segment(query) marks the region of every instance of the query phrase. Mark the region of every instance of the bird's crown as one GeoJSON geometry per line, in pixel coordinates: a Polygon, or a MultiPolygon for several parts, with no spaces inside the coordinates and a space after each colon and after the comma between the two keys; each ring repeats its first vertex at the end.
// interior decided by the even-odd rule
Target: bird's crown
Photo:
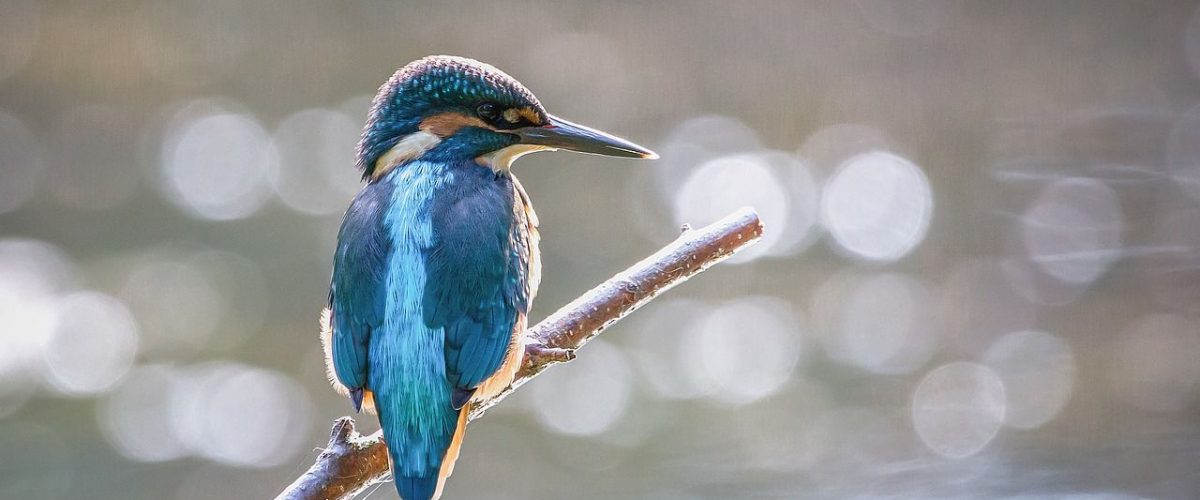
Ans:
{"type": "Polygon", "coordinates": [[[381,89],[380,97],[390,97],[393,102],[399,97],[404,97],[409,105],[448,106],[489,102],[500,105],[529,107],[541,116],[546,112],[535,96],[517,80],[491,65],[467,58],[452,56],[429,56],[413,62],[398,70],[381,89]]]}

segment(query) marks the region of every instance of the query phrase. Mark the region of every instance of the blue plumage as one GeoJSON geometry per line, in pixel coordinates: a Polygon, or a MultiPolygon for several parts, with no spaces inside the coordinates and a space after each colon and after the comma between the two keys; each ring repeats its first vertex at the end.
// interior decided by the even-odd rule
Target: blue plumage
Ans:
{"type": "Polygon", "coordinates": [[[497,175],[472,163],[462,166],[456,181],[434,200],[430,214],[437,243],[426,255],[427,271],[440,278],[427,283],[423,310],[426,323],[446,330],[445,358],[448,378],[455,387],[465,391],[475,388],[497,369],[504,358],[518,314],[528,312],[528,288],[526,283],[508,278],[520,274],[520,269],[528,266],[515,245],[514,190],[510,177],[497,175]]]}
{"type": "Polygon", "coordinates": [[[455,393],[468,394],[499,369],[513,340],[519,315],[526,314],[529,303],[529,280],[510,278],[527,275],[527,243],[515,244],[524,229],[514,227],[515,190],[512,180],[469,161],[455,163],[414,161],[366,187],[353,201],[340,233],[331,297],[334,318],[333,363],[339,381],[351,389],[367,387],[374,393],[375,406],[388,441],[397,480],[403,498],[427,498],[422,492],[437,484],[445,452],[450,445],[465,398],[454,401],[455,393]]]}
{"type": "MultiPolygon", "coordinates": [[[[394,172],[382,181],[397,186],[382,220],[392,243],[386,267],[386,307],[383,327],[373,334],[370,343],[369,384],[375,395],[375,403],[388,443],[398,487],[408,484],[416,491],[426,491],[430,484],[436,486],[444,454],[452,441],[458,415],[451,405],[451,393],[442,356],[445,332],[425,322],[423,309],[427,288],[442,278],[426,265],[426,255],[434,246],[434,231],[430,214],[434,200],[447,185],[453,183],[455,174],[448,165],[436,163],[416,162],[394,172]]],[[[425,498],[423,494],[406,495],[401,491],[404,498],[425,498]]]]}
{"type": "Polygon", "coordinates": [[[513,158],[532,151],[555,148],[631,157],[653,154],[629,142],[549,116],[528,90],[495,68],[467,59],[433,56],[403,67],[380,89],[359,145],[357,161],[368,183],[352,202],[339,233],[329,297],[330,316],[327,349],[330,372],[358,407],[367,399],[378,414],[390,454],[397,491],[406,500],[437,498],[457,456],[472,401],[490,398],[510,384],[523,356],[522,332],[539,277],[536,218],[520,185],[507,169],[513,158]]]}
{"type": "Polygon", "coordinates": [[[373,183],[368,185],[356,196],[346,214],[339,234],[330,293],[330,308],[337,312],[334,318],[333,361],[334,372],[341,383],[352,390],[360,390],[366,386],[368,345],[372,331],[382,326],[386,309],[385,266],[392,247],[392,241],[383,220],[383,215],[390,205],[394,185],[390,183],[373,183]]]}

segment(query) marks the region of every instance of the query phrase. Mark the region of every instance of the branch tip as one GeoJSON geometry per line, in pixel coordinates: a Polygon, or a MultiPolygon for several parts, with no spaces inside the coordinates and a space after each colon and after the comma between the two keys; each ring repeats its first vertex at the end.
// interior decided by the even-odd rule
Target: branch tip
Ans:
{"type": "Polygon", "coordinates": [[[353,418],[346,415],[335,420],[332,429],[330,440],[330,445],[341,443],[348,443],[353,435],[357,434],[355,430],[355,424],[353,418]]]}

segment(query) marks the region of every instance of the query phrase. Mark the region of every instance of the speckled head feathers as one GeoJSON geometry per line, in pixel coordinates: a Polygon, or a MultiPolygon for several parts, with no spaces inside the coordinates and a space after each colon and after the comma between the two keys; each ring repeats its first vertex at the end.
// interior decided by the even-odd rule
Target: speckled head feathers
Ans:
{"type": "Polygon", "coordinates": [[[431,102],[442,101],[449,104],[459,103],[464,100],[479,101],[489,100],[510,105],[527,105],[544,112],[540,103],[534,95],[519,82],[502,71],[488,64],[468,58],[452,56],[429,56],[413,62],[398,70],[381,88],[375,102],[376,109],[380,104],[380,98],[387,100],[390,95],[402,94],[410,98],[420,98],[431,102]]]}
{"type": "Polygon", "coordinates": [[[472,59],[452,56],[429,56],[413,62],[399,69],[378,91],[358,145],[357,166],[368,177],[378,158],[405,136],[417,132],[423,120],[435,115],[452,113],[472,118],[479,118],[485,125],[496,128],[540,123],[546,119],[546,112],[536,97],[518,81],[495,67],[472,59]],[[520,113],[519,120],[510,114],[505,121],[498,116],[490,124],[487,116],[479,116],[478,107],[491,102],[501,111],[513,110],[520,113]]]}

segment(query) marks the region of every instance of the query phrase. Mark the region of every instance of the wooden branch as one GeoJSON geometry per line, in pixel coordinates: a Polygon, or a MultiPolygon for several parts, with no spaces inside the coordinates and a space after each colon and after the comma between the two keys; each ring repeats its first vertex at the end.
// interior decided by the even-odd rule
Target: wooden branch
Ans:
{"type": "MultiPolygon", "coordinates": [[[[609,326],[665,291],[750,245],[761,237],[763,229],[757,214],[751,208],[744,208],[711,225],[695,230],[685,226],[682,233],[675,241],[581,296],[528,330],[524,362],[513,383],[497,396],[476,406],[470,414],[473,421],[513,391],[552,365],[573,360],[577,350],[609,326]]],[[[370,486],[389,479],[386,445],[379,431],[365,438],[356,432],[351,417],[342,417],[335,421],[329,442],[312,467],[281,493],[276,500],[317,500],[350,499],[370,486]]]]}
{"type": "Polygon", "coordinates": [[[327,447],[320,453],[312,466],[276,498],[278,499],[351,499],[374,484],[387,479],[389,463],[384,442],[378,432],[369,437],[364,437],[355,430],[352,417],[346,416],[335,420],[327,447]]]}

